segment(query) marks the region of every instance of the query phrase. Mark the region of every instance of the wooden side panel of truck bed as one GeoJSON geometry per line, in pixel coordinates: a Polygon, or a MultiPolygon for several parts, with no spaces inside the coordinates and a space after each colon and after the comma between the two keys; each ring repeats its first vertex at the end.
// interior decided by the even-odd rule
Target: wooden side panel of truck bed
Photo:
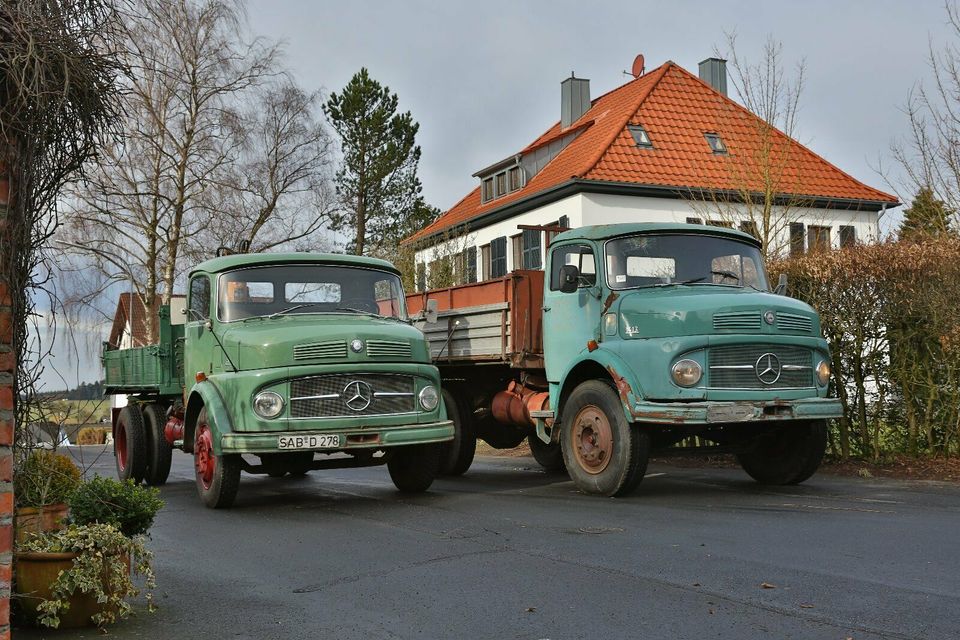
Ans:
{"type": "Polygon", "coordinates": [[[420,325],[429,342],[432,356],[439,363],[476,362],[504,362],[518,368],[538,368],[543,366],[542,351],[542,308],[544,277],[543,271],[517,270],[503,278],[407,295],[408,312],[412,315],[422,311],[429,300],[436,300],[438,305],[438,323],[420,325]]]}

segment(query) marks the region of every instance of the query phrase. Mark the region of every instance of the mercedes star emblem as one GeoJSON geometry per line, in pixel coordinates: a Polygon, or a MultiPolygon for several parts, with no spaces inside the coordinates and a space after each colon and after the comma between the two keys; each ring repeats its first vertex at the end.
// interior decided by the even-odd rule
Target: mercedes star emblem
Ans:
{"type": "Polygon", "coordinates": [[[351,343],[351,348],[353,351],[358,353],[362,351],[364,344],[362,340],[358,339],[354,339],[351,343]]]}
{"type": "Polygon", "coordinates": [[[765,385],[772,385],[778,381],[782,372],[780,360],[775,354],[767,352],[760,356],[755,365],[755,371],[758,379],[765,385]]]}
{"type": "Polygon", "coordinates": [[[355,380],[348,383],[344,388],[341,397],[348,408],[356,412],[364,411],[371,403],[374,396],[374,392],[369,384],[363,381],[355,380]]]}
{"type": "Polygon", "coordinates": [[[763,316],[766,323],[770,325],[774,324],[776,320],[776,316],[775,312],[771,310],[767,310],[763,316]]]}

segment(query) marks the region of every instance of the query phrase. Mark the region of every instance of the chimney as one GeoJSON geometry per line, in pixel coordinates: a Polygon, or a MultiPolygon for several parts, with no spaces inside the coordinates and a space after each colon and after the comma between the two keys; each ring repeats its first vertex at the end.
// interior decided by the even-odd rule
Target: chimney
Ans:
{"type": "Polygon", "coordinates": [[[727,97],[727,83],[726,60],[718,58],[707,58],[699,63],[699,78],[720,93],[727,97]]]}
{"type": "Polygon", "coordinates": [[[561,84],[561,128],[566,128],[579,119],[591,107],[588,79],[576,78],[572,72],[571,77],[564,80],[561,84]]]}

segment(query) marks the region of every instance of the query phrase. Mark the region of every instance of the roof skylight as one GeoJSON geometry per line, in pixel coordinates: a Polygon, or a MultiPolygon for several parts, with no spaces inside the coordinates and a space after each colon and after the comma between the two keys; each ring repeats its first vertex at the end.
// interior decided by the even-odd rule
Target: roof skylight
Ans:
{"type": "Polygon", "coordinates": [[[713,153],[718,154],[727,154],[727,149],[719,134],[713,133],[704,133],[705,137],[713,153]]]}
{"type": "Polygon", "coordinates": [[[639,125],[628,125],[627,129],[629,130],[638,148],[653,148],[653,146],[649,136],[643,126],[639,125]]]}

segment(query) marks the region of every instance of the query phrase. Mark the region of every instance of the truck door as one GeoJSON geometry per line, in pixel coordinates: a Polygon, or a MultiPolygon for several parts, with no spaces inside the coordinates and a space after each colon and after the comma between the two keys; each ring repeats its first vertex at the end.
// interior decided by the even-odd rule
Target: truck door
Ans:
{"type": "Polygon", "coordinates": [[[596,337],[600,321],[600,303],[594,295],[597,275],[594,249],[589,243],[575,243],[551,247],[548,282],[544,292],[543,337],[546,374],[549,382],[557,382],[572,360],[585,349],[587,341],[596,337]],[[569,293],[560,292],[560,268],[564,265],[575,265],[581,274],[581,283],[576,291],[569,293]]]}
{"type": "Polygon", "coordinates": [[[206,326],[211,316],[211,292],[210,279],[207,274],[200,274],[193,277],[190,281],[185,328],[184,362],[185,386],[189,389],[194,385],[194,377],[198,372],[211,373],[214,363],[212,347],[214,340],[206,326]]]}

